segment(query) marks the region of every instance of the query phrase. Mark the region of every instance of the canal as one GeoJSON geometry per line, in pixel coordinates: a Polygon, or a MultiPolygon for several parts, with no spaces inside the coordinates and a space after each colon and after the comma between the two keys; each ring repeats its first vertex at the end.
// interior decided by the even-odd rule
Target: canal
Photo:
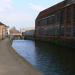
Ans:
{"type": "Polygon", "coordinates": [[[12,46],[16,51],[16,52],[22,56],[26,60],[39,70],[43,72],[44,74],[45,75],[75,75],[75,51],[74,49],[59,47],[52,45],[49,43],[41,42],[37,42],[30,40],[14,40],[12,46]]]}

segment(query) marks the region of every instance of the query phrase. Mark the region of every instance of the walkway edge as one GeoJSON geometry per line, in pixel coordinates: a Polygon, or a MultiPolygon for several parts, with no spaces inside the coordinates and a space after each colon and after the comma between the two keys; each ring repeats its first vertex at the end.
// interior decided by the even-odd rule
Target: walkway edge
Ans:
{"type": "Polygon", "coordinates": [[[43,73],[39,70],[36,68],[26,60],[16,52],[14,48],[11,46],[13,44],[9,41],[11,40],[8,41],[9,46],[11,49],[10,48],[10,53],[14,56],[17,61],[19,61],[19,63],[23,65],[25,67],[27,64],[31,69],[32,67],[33,72],[34,72],[38,73],[35,75],[43,75],[43,73]]]}

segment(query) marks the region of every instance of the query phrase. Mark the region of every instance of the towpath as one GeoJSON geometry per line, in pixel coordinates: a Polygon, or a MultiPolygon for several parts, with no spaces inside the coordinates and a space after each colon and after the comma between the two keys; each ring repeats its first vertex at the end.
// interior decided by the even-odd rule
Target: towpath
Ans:
{"type": "Polygon", "coordinates": [[[0,75],[42,75],[42,74],[28,63],[19,57],[16,53],[16,52],[13,51],[13,49],[9,44],[9,40],[7,39],[0,41],[0,75]]]}

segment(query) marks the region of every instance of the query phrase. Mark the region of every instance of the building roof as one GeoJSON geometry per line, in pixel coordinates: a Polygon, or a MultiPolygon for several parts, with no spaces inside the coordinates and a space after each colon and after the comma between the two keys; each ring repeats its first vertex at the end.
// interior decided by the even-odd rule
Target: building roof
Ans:
{"type": "Polygon", "coordinates": [[[4,25],[1,21],[0,24],[0,25],[4,25]]]}
{"type": "Polygon", "coordinates": [[[11,28],[10,31],[10,33],[19,33],[19,31],[15,28],[11,28]]]}
{"type": "Polygon", "coordinates": [[[2,25],[6,27],[9,27],[7,26],[1,22],[0,23],[0,27],[2,25]]]}
{"type": "Polygon", "coordinates": [[[44,10],[40,12],[36,19],[37,21],[37,19],[41,19],[51,14],[52,13],[53,13],[58,10],[64,7],[65,5],[65,1],[63,1],[51,7],[49,7],[49,8],[44,10]]]}
{"type": "Polygon", "coordinates": [[[9,31],[11,35],[22,35],[21,31],[20,33],[16,28],[11,28],[9,31]]]}

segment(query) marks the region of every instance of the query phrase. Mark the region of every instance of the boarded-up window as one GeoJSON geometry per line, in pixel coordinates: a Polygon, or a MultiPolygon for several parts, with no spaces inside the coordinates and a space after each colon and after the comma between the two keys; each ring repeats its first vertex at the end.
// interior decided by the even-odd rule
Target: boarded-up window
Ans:
{"type": "Polygon", "coordinates": [[[73,16],[73,35],[75,38],[75,5],[74,3],[73,9],[73,13],[72,18],[73,16]]]}
{"type": "Polygon", "coordinates": [[[63,36],[64,36],[64,10],[63,8],[60,12],[60,35],[63,36]]]}

